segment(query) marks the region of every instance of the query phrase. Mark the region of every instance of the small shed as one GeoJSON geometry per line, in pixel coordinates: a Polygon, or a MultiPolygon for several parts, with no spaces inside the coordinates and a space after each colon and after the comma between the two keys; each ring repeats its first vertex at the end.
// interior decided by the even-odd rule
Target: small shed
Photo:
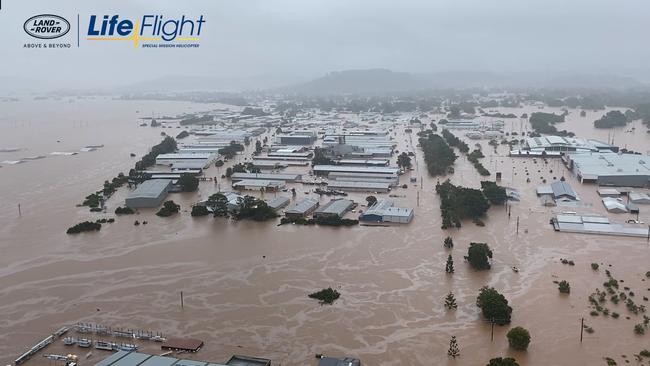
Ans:
{"type": "Polygon", "coordinates": [[[170,350],[190,352],[195,352],[199,351],[204,344],[202,340],[191,338],[170,338],[161,344],[161,349],[166,350],[170,350]]]}
{"type": "Polygon", "coordinates": [[[617,189],[613,188],[599,188],[597,191],[600,197],[607,197],[618,198],[621,194],[617,189]]]}

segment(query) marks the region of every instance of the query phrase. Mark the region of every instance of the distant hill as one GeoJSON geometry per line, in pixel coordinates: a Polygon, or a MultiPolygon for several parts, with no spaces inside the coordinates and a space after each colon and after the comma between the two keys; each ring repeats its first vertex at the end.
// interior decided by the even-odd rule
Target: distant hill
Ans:
{"type": "Polygon", "coordinates": [[[342,94],[377,94],[428,89],[455,89],[492,87],[515,88],[619,88],[641,86],[639,82],[633,78],[606,74],[595,75],[568,73],[549,73],[535,72],[501,73],[478,71],[471,72],[463,71],[414,74],[403,72],[395,72],[385,69],[366,69],[362,70],[351,70],[332,72],[308,82],[284,88],[281,90],[300,94],[313,95],[342,94]]]}
{"type": "Polygon", "coordinates": [[[401,72],[395,72],[384,69],[366,69],[364,70],[350,70],[333,72],[329,73],[324,76],[305,83],[285,88],[289,91],[304,94],[369,94],[386,92],[405,91],[420,89],[426,86],[425,84],[412,74],[401,72]]]}
{"type": "Polygon", "coordinates": [[[300,79],[294,77],[274,76],[225,77],[207,76],[171,75],[137,82],[117,89],[122,92],[163,92],[210,91],[216,91],[233,92],[251,90],[258,90],[274,88],[296,82],[300,79]]]}

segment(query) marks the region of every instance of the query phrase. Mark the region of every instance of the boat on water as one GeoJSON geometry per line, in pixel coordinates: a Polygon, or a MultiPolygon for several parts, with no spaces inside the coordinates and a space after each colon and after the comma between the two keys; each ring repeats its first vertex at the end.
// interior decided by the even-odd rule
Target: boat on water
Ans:
{"type": "Polygon", "coordinates": [[[514,266],[512,268],[513,272],[518,273],[519,271],[518,267],[514,266]]]}

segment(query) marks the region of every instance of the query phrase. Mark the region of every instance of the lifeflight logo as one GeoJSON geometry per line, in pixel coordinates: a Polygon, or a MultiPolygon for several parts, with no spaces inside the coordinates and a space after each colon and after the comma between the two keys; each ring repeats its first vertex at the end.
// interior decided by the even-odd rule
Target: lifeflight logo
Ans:
{"type": "Polygon", "coordinates": [[[119,15],[106,15],[102,16],[92,15],[89,20],[86,40],[92,41],[132,41],[135,49],[139,46],[146,47],[198,47],[203,25],[206,21],[202,15],[195,19],[188,18],[184,15],[179,19],[167,19],[160,15],[143,15],[140,20],[121,19],[119,15]]]}

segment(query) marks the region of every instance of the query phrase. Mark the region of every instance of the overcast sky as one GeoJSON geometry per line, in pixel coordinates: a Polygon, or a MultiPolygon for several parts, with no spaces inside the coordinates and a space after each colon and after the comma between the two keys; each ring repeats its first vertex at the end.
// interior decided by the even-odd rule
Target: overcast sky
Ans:
{"type": "Polygon", "coordinates": [[[0,14],[1,64],[0,76],[22,77],[56,81],[69,86],[94,86],[122,84],[169,75],[203,75],[231,77],[265,75],[312,77],[336,70],[368,68],[386,68],[397,71],[419,72],[458,71],[555,71],[649,75],[650,0],[393,0],[223,0],[161,1],[142,0],[102,1],[3,0],[0,14]],[[144,13],[161,14],[168,18],[205,15],[205,21],[199,49],[135,49],[127,42],[92,42],[83,40],[90,15],[118,14],[123,17],[140,18],[144,13]],[[37,40],[23,33],[23,24],[28,17],[43,13],[59,14],[71,22],[73,28],[61,41],[73,43],[73,48],[65,50],[23,50],[23,44],[37,40]],[[80,49],[76,47],[76,15],[80,13],[82,41],[80,49]]]}

